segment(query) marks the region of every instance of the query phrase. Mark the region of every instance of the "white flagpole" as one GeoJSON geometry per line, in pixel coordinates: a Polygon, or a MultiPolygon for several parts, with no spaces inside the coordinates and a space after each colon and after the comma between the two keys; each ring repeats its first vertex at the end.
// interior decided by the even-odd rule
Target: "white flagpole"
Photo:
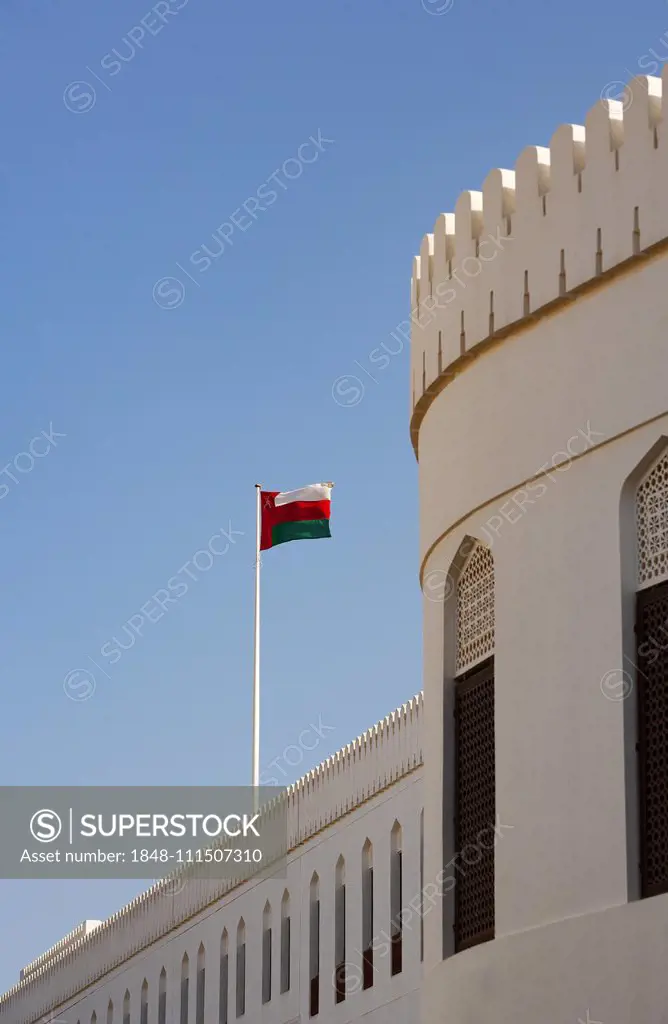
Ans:
{"type": "Polygon", "coordinates": [[[252,750],[252,787],[259,787],[260,769],[260,575],[261,561],[260,557],[261,531],[261,485],[256,484],[256,550],[255,573],[255,604],[254,627],[254,671],[253,694],[253,727],[252,750]]]}

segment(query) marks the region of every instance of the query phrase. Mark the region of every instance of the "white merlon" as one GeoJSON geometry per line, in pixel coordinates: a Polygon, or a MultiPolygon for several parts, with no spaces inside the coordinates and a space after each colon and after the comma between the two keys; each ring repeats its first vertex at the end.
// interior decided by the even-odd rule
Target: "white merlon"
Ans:
{"type": "MultiPolygon", "coordinates": [[[[584,126],[567,124],[557,128],[548,147],[529,146],[519,156],[514,170],[494,169],[486,177],[481,192],[463,191],[455,205],[455,213],[440,214],[414,260],[411,289],[412,322],[411,357],[412,438],[416,450],[420,423],[435,394],[451,379],[480,344],[508,334],[532,320],[553,303],[576,298],[579,291],[622,264],[647,257],[648,251],[668,239],[668,119],[662,109],[662,78],[639,76],[628,85],[624,101],[600,100],[588,113],[584,126]]],[[[663,82],[668,81],[668,64],[663,69],[663,82]]]]}
{"type": "Polygon", "coordinates": [[[57,942],[51,948],[24,967],[20,973],[20,981],[24,981],[32,975],[39,969],[41,969],[54,960],[66,950],[70,950],[76,944],[102,924],[100,920],[86,920],[57,942]]]}

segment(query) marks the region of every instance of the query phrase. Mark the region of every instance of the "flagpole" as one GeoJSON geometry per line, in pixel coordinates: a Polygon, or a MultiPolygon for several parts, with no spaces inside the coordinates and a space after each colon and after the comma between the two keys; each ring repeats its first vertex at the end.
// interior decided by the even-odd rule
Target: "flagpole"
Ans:
{"type": "Polygon", "coordinates": [[[254,625],[254,665],[253,698],[252,755],[252,787],[259,787],[260,767],[260,575],[261,561],[260,557],[261,531],[261,485],[256,483],[256,549],[255,572],[255,602],[254,625]]]}

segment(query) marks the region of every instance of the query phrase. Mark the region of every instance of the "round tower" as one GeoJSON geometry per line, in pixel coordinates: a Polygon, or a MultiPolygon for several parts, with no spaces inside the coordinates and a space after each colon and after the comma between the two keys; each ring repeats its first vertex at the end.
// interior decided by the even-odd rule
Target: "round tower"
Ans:
{"type": "Polygon", "coordinates": [[[420,465],[420,575],[424,605],[425,721],[425,883],[438,891],[425,920],[425,975],[422,1018],[426,1024],[577,1024],[648,1024],[664,1019],[668,995],[668,685],[668,107],[662,111],[662,79],[641,76],[628,85],[622,101],[599,101],[581,125],[561,125],[547,147],[528,147],[511,170],[492,169],[479,192],[462,193],[452,214],[441,214],[415,257],[412,283],[411,438],[420,465]]]}

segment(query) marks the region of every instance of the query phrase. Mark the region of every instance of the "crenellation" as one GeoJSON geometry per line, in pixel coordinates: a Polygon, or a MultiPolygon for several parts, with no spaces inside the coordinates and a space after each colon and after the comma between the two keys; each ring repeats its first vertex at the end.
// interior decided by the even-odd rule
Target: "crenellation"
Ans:
{"type": "Polygon", "coordinates": [[[423,238],[420,250],[420,296],[422,300],[431,294],[432,270],[434,246],[434,238],[433,234],[426,234],[423,238]]]}
{"type": "MultiPolygon", "coordinates": [[[[572,253],[572,240],[581,230],[585,198],[583,192],[584,173],[586,165],[586,130],[584,126],[573,124],[564,124],[555,131],[550,142],[550,167],[551,189],[549,201],[548,222],[553,241],[548,246],[546,252],[537,257],[543,261],[541,275],[530,273],[530,309],[532,313],[559,295],[565,294],[567,286],[567,259],[572,253]]],[[[586,266],[590,256],[588,249],[584,256],[586,266]]]]}
{"type": "Polygon", "coordinates": [[[509,220],[512,228],[512,220],[516,207],[516,178],[515,171],[504,169],[495,168],[490,171],[485,179],[482,190],[483,218],[483,236],[488,237],[494,237],[499,228],[504,235],[508,234],[509,220]]]}
{"type": "Polygon", "coordinates": [[[451,213],[445,213],[439,215],[435,223],[433,231],[434,244],[433,259],[433,279],[438,280],[444,280],[448,273],[448,266],[454,258],[455,248],[455,215],[451,213]]]}
{"type": "Polygon", "coordinates": [[[586,166],[583,173],[583,198],[581,202],[580,237],[567,248],[568,289],[573,289],[627,258],[631,253],[631,235],[624,217],[610,217],[611,210],[617,209],[621,212],[623,208],[622,198],[627,155],[620,153],[624,143],[623,105],[620,101],[602,100],[588,112],[585,123],[586,137],[586,166]],[[600,272],[596,255],[599,244],[604,254],[600,272]]]}
{"type": "Polygon", "coordinates": [[[455,255],[460,266],[467,257],[475,257],[477,253],[477,245],[483,226],[483,192],[469,190],[461,193],[455,207],[455,255]]]}
{"type": "Polygon", "coordinates": [[[416,311],[419,316],[420,301],[420,256],[415,256],[413,259],[412,278],[411,289],[411,309],[416,311]]]}
{"type": "MultiPolygon", "coordinates": [[[[31,965],[30,974],[0,999],[0,1016],[20,1014],[24,1021],[35,1021],[49,1008],[60,1003],[125,962],[134,954],[247,881],[246,874],[227,880],[190,879],[191,883],[178,892],[172,890],[177,873],[153,885],[87,934],[71,933],[76,940],[68,947],[69,935],[31,965]]],[[[330,756],[262,808],[263,815],[277,814],[284,803],[288,808],[288,844],[291,851],[387,786],[388,780],[395,781],[422,764],[422,694],[403,706],[410,709],[411,730],[395,729],[407,712],[393,713],[342,749],[330,756]],[[413,757],[403,758],[399,742],[401,732],[413,757]]]]}
{"type": "Polygon", "coordinates": [[[473,303],[471,315],[466,317],[469,322],[469,331],[473,337],[484,337],[489,331],[491,313],[496,330],[508,320],[508,302],[501,285],[499,251],[494,239],[507,237],[512,229],[516,206],[516,171],[496,168],[489,172],[483,184],[483,231],[479,246],[479,257],[482,274],[486,281],[486,302],[473,303]]]}
{"type": "Polygon", "coordinates": [[[482,343],[502,337],[566,299],[576,299],[583,288],[603,284],[609,272],[668,239],[668,142],[662,97],[668,74],[667,63],[661,77],[637,76],[625,90],[624,100],[599,100],[586,115],[585,125],[565,124],[556,129],[548,146],[529,146],[519,154],[514,170],[491,169],[480,192],[464,191],[455,202],[455,213],[440,213],[431,235],[425,235],[413,264],[411,362],[412,439],[417,453],[419,425],[434,396],[464,368],[467,356],[476,354],[482,343]]]}
{"type": "Polygon", "coordinates": [[[661,79],[641,75],[630,83],[629,92],[632,102],[625,112],[624,177],[632,236],[631,242],[632,252],[639,252],[641,248],[654,244],[668,233],[668,225],[661,193],[665,178],[666,154],[658,147],[661,118],[663,85],[661,79]],[[645,230],[639,234],[641,222],[645,230]],[[661,166],[662,161],[665,166],[662,174],[661,166]]]}
{"type": "MultiPolygon", "coordinates": [[[[455,257],[457,269],[452,272],[457,285],[461,292],[460,317],[460,335],[475,334],[472,330],[476,309],[474,305],[476,292],[475,279],[480,272],[481,265],[478,254],[480,237],[483,225],[483,193],[478,191],[466,191],[460,194],[455,207],[455,257]]],[[[430,332],[424,339],[425,343],[431,343],[434,327],[430,324],[430,332]]],[[[433,343],[429,349],[433,354],[433,343]]]]}

